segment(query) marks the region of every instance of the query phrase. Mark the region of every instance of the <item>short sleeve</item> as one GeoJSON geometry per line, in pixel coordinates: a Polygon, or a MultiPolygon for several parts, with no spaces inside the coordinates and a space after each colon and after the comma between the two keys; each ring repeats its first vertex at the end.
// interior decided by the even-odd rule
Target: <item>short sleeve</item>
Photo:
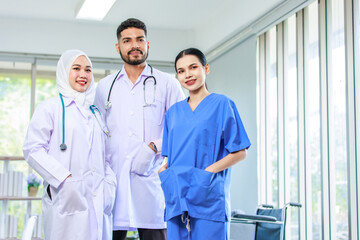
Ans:
{"type": "Polygon", "coordinates": [[[225,149],[229,152],[234,152],[249,148],[251,144],[241,119],[234,102],[229,99],[228,103],[224,107],[224,118],[223,127],[222,131],[223,135],[225,149]]]}
{"type": "Polygon", "coordinates": [[[168,139],[168,114],[169,113],[165,114],[164,126],[163,131],[162,148],[162,156],[167,157],[168,155],[168,144],[169,146],[168,139]]]}

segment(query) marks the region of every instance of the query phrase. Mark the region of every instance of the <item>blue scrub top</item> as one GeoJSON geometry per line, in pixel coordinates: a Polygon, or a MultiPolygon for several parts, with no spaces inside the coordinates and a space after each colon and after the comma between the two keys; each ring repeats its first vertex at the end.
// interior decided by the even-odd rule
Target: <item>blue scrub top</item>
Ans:
{"type": "Polygon", "coordinates": [[[223,158],[230,153],[249,148],[251,144],[249,140],[234,102],[226,96],[213,93],[204,98],[194,111],[192,111],[187,99],[173,105],[166,114],[165,118],[162,151],[162,155],[168,157],[168,168],[164,171],[160,173],[161,184],[164,192],[166,205],[165,218],[166,221],[187,211],[191,217],[217,221],[228,221],[228,217],[230,212],[230,182],[231,168],[227,169],[215,174],[205,171],[204,169],[215,162],[223,158]]]}

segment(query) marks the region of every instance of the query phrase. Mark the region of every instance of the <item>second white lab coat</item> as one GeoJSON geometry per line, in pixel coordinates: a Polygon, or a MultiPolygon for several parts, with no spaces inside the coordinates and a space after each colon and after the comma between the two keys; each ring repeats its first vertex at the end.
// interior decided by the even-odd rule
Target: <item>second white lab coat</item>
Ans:
{"type": "Polygon", "coordinates": [[[116,179],[114,174],[105,158],[105,144],[107,136],[103,132],[91,111],[87,109],[79,109],[73,99],[64,97],[65,109],[65,142],[67,146],[67,151],[61,151],[59,147],[62,141],[63,134],[62,111],[62,105],[59,97],[54,97],[43,102],[37,107],[31,120],[23,148],[25,158],[29,165],[44,178],[44,191],[42,203],[44,222],[44,234],[46,240],[81,239],[112,239],[112,209],[115,199],[116,179]],[[47,192],[48,185],[50,186],[51,198],[47,192]],[[72,174],[71,178],[66,177],[72,174]]]}

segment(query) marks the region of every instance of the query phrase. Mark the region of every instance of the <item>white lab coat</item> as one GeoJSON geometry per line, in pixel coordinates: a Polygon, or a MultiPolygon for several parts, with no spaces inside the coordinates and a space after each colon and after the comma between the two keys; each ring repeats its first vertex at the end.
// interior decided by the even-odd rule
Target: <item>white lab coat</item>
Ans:
{"type": "Polygon", "coordinates": [[[112,209],[115,199],[116,179],[114,174],[105,158],[105,142],[107,137],[104,133],[93,115],[89,109],[79,109],[73,99],[64,97],[65,111],[65,142],[67,146],[67,151],[61,151],[59,147],[62,141],[62,110],[62,105],[59,97],[54,97],[39,104],[34,113],[29,126],[23,149],[25,158],[29,165],[44,178],[44,191],[42,203],[44,222],[44,232],[46,240],[83,239],[112,239],[112,209]],[[46,190],[50,184],[51,200],[46,190]],[[71,178],[66,177],[72,174],[71,178]]]}
{"type": "Polygon", "coordinates": [[[167,228],[164,219],[164,213],[165,205],[163,192],[160,185],[160,180],[157,171],[163,159],[160,151],[157,155],[147,146],[151,142],[156,142],[159,152],[161,149],[162,133],[165,113],[174,103],[184,99],[184,95],[178,81],[173,77],[154,68],[153,75],[156,79],[156,89],[154,93],[153,81],[146,82],[146,91],[144,91],[144,79],[152,74],[148,65],[134,85],[132,84],[123,68],[113,86],[110,99],[112,106],[106,112],[105,107],[110,87],[116,74],[112,74],[101,80],[97,86],[96,92],[95,103],[106,118],[107,125],[112,135],[106,146],[106,153],[111,162],[111,166],[116,175],[119,184],[117,188],[116,201],[113,212],[114,216],[114,230],[133,230],[137,228],[160,229],[167,228]],[[152,103],[151,106],[144,106],[144,94],[148,103],[152,103]]]}

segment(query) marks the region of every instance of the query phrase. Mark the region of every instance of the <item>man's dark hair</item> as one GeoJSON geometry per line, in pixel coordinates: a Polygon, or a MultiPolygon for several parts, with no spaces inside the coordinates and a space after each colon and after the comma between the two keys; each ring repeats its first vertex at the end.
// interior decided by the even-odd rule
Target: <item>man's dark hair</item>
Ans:
{"type": "Polygon", "coordinates": [[[121,23],[118,27],[116,32],[117,36],[117,39],[120,39],[121,32],[126,29],[128,28],[132,28],[132,27],[136,28],[141,29],[144,31],[145,35],[145,37],[147,36],[147,32],[146,25],[141,21],[137,19],[133,18],[129,18],[121,23]]]}

